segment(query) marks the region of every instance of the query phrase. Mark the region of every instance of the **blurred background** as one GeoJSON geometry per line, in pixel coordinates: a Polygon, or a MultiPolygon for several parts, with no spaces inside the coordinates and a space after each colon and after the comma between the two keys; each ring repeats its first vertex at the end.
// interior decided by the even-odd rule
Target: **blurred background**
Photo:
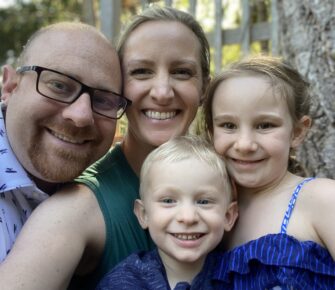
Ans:
{"type": "MultiPolygon", "coordinates": [[[[225,65],[246,55],[262,53],[280,56],[289,61],[311,83],[313,102],[311,113],[314,118],[314,124],[310,134],[302,147],[297,151],[297,158],[305,169],[307,175],[335,178],[335,0],[179,0],[151,1],[139,0],[0,0],[0,65],[7,63],[15,66],[15,61],[23,46],[31,34],[42,26],[64,20],[85,22],[97,27],[110,39],[115,43],[122,28],[133,15],[139,13],[146,7],[150,5],[170,6],[192,13],[203,27],[211,45],[211,71],[213,76],[220,71],[225,65]]],[[[116,141],[120,141],[126,130],[126,119],[122,119],[118,124],[116,141]]],[[[195,122],[193,130],[200,130],[195,122]]]]}

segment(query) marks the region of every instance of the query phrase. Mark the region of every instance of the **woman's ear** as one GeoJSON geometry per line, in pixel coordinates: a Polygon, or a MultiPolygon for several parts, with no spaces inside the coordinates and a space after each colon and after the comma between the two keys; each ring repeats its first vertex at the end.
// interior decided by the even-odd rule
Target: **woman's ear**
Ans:
{"type": "Polygon", "coordinates": [[[12,93],[17,86],[17,82],[18,80],[16,72],[14,68],[9,65],[5,65],[3,68],[2,91],[1,89],[1,101],[3,101],[6,105],[12,93]]]}
{"type": "Polygon", "coordinates": [[[238,216],[238,208],[237,201],[234,201],[230,203],[226,212],[224,221],[225,225],[224,227],[225,231],[230,231],[234,225],[236,220],[238,216]]]}
{"type": "Polygon", "coordinates": [[[147,217],[144,205],[142,200],[138,199],[135,200],[134,208],[134,212],[140,224],[143,229],[147,229],[148,227],[147,221],[147,217]]]}
{"type": "Polygon", "coordinates": [[[306,136],[311,126],[312,122],[311,118],[308,116],[306,115],[302,117],[294,126],[291,143],[291,148],[295,148],[299,146],[302,142],[306,136]]]}

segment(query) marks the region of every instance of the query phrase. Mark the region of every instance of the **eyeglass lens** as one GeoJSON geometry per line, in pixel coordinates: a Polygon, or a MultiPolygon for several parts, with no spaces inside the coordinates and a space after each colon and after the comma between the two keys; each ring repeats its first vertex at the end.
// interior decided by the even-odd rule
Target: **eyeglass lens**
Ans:
{"type": "MultiPolygon", "coordinates": [[[[61,102],[68,103],[72,103],[82,92],[82,84],[64,75],[52,71],[44,70],[40,72],[37,89],[42,95],[61,102]]],[[[113,93],[95,89],[89,92],[90,94],[92,106],[92,110],[99,114],[112,118],[119,118],[123,113],[127,105],[127,101],[122,97],[113,93]]]]}

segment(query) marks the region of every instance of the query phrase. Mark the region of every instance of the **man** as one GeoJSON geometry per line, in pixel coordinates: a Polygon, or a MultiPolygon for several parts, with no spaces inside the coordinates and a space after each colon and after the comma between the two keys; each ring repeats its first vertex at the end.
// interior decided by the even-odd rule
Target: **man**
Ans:
{"type": "Polygon", "coordinates": [[[86,24],[74,23],[59,23],[41,29],[30,38],[19,59],[19,66],[16,70],[7,64],[3,69],[2,100],[0,114],[0,262],[5,259],[23,225],[35,206],[57,190],[61,184],[71,181],[87,167],[102,156],[111,146],[115,133],[116,119],[120,118],[130,101],[120,95],[121,89],[121,72],[117,53],[105,37],[94,28],[86,24]]]}

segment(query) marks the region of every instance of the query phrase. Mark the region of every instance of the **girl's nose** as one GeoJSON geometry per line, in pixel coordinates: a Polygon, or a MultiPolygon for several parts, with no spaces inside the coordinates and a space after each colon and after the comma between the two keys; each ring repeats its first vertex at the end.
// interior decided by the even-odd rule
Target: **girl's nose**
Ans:
{"type": "Polygon", "coordinates": [[[238,136],[234,144],[234,149],[243,152],[247,152],[256,151],[258,147],[257,143],[252,133],[246,132],[241,132],[238,136]]]}

